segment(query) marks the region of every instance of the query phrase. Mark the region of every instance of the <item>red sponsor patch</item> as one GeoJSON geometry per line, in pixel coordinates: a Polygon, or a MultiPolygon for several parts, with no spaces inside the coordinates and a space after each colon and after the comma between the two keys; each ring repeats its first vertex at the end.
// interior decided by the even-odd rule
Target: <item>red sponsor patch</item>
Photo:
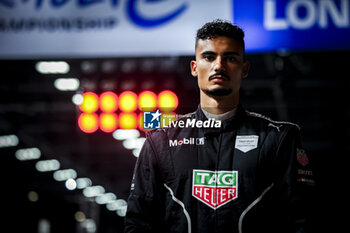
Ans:
{"type": "Polygon", "coordinates": [[[233,200],[237,198],[238,176],[238,171],[217,171],[197,170],[193,170],[193,191],[192,195],[197,199],[214,209],[218,208],[233,200]]]}
{"type": "Polygon", "coordinates": [[[309,160],[305,152],[306,151],[302,149],[298,149],[297,147],[297,158],[298,162],[303,166],[306,166],[309,162],[309,160]]]}

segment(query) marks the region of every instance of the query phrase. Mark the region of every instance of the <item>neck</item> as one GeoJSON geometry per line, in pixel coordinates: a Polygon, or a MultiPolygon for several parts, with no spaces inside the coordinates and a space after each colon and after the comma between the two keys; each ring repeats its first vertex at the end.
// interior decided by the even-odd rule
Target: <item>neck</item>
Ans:
{"type": "Polygon", "coordinates": [[[229,94],[231,95],[223,96],[210,96],[205,93],[202,91],[200,91],[200,103],[202,108],[206,111],[212,114],[222,114],[232,110],[238,106],[239,100],[239,95],[229,94]]]}

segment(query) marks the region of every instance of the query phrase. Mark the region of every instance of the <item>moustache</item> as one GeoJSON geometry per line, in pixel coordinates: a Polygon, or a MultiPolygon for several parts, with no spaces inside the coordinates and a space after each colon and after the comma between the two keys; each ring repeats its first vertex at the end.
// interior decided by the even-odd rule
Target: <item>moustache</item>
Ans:
{"type": "Polygon", "coordinates": [[[208,80],[210,81],[218,77],[215,76],[220,76],[227,80],[230,80],[230,78],[227,74],[220,72],[221,73],[216,73],[208,77],[210,78],[208,80]]]}

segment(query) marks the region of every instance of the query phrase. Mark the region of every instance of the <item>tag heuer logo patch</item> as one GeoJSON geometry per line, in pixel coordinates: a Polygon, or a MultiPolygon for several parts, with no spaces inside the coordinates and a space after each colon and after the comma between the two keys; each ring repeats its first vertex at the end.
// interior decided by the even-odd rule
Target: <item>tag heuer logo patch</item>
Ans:
{"type": "Polygon", "coordinates": [[[193,178],[192,195],[197,199],[214,209],[218,208],[235,199],[238,197],[238,171],[219,171],[197,170],[193,170],[193,178]]]}

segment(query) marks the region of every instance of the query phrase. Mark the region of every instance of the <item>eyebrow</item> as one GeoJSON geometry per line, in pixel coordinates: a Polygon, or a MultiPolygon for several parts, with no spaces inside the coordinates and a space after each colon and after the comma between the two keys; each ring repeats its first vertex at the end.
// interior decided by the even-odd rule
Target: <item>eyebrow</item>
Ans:
{"type": "MultiPolygon", "coordinates": [[[[200,55],[216,55],[218,54],[212,51],[204,51],[200,53],[202,54],[200,55]]],[[[240,56],[240,53],[232,51],[227,51],[229,52],[224,52],[223,55],[235,55],[240,56]]]]}

